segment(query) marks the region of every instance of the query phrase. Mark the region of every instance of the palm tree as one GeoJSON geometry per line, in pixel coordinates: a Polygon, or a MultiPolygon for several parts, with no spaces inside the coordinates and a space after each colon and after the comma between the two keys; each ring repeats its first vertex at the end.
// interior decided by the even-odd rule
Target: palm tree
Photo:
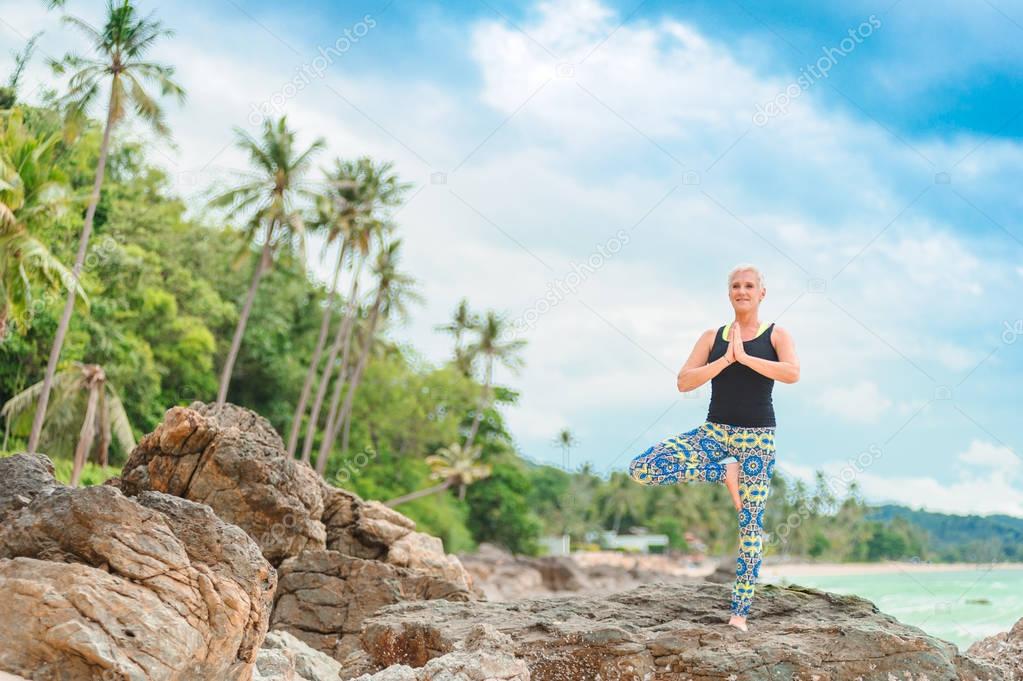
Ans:
{"type": "Polygon", "coordinates": [[[18,85],[25,68],[31,58],[42,32],[37,32],[30,37],[22,51],[13,54],[15,67],[10,76],[6,86],[0,86],[0,109],[11,109],[17,101],[18,85]]]}
{"type": "Polygon", "coordinates": [[[297,148],[294,131],[287,128],[286,115],[275,121],[265,120],[261,138],[257,139],[242,129],[235,127],[238,146],[248,154],[256,173],[240,185],[217,196],[209,204],[214,207],[230,207],[231,215],[247,213],[245,255],[250,245],[262,241],[261,256],[255,267],[220,379],[217,401],[218,407],[224,405],[235,363],[260,280],[272,267],[275,251],[282,245],[297,246],[304,256],[304,222],[295,201],[307,193],[301,187],[302,178],[311,165],[313,155],[325,146],[324,138],[318,138],[302,152],[297,148]]]}
{"type": "MultiPolygon", "coordinates": [[[[301,460],[306,463],[310,463],[312,449],[323,403],[338,355],[341,354],[341,367],[347,367],[354,323],[357,311],[359,280],[364,262],[367,258],[373,233],[380,228],[379,223],[366,220],[357,220],[351,226],[350,237],[352,241],[351,255],[353,262],[353,270],[346,308],[339,322],[318,384],[306,430],[301,460]]],[[[334,413],[340,400],[339,392],[343,387],[343,377],[339,377],[340,385],[335,385],[335,392],[328,410],[328,419],[326,427],[329,431],[332,427],[332,423],[329,417],[334,413]]]]}
{"type": "Polygon", "coordinates": [[[619,474],[612,474],[609,483],[609,494],[605,501],[607,510],[612,511],[614,515],[613,530],[616,535],[620,532],[621,522],[623,515],[634,511],[634,486],[628,476],[619,474]]]}
{"type": "Polygon", "coordinates": [[[415,279],[399,271],[398,266],[401,255],[401,240],[397,239],[386,246],[378,254],[374,270],[378,283],[374,300],[360,344],[361,352],[354,369],[341,411],[334,419],[334,429],[328,433],[324,441],[327,447],[321,446],[320,455],[325,462],[331,444],[335,441],[338,429],[345,427],[341,450],[347,451],[350,419],[356,392],[370,357],[376,328],[381,319],[386,321],[394,316],[405,320],[408,315],[408,302],[422,302],[423,298],[413,290],[415,279]]]}
{"type": "Polygon", "coordinates": [[[140,17],[129,0],[108,1],[105,25],[98,29],[75,17],[65,16],[64,21],[84,32],[93,45],[95,57],[90,58],[67,53],[61,60],[50,62],[57,75],[70,73],[69,90],[62,100],[72,118],[82,118],[102,90],[104,81],[110,81],[106,116],[92,190],[85,216],[66,301],[53,343],[36,409],[27,449],[30,454],[36,451],[53,379],[72,314],[79,277],[84,263],[102,186],[112,130],[126,115],[129,106],[160,135],[169,135],[160,105],[146,89],[145,84],[150,82],[158,86],[162,95],[172,95],[182,102],[184,98],[184,90],[172,80],[174,68],[145,60],[145,55],[159,39],[173,34],[150,16],[140,17]]]}
{"type": "Polygon", "coordinates": [[[344,225],[346,240],[350,241],[353,261],[353,271],[351,289],[345,313],[340,323],[322,372],[311,412],[303,445],[302,460],[309,463],[324,398],[340,351],[342,358],[340,364],[340,387],[336,388],[327,412],[328,416],[325,432],[335,431],[331,418],[337,411],[344,382],[344,370],[348,365],[348,356],[357,308],[356,293],[363,264],[369,256],[370,246],[375,235],[382,243],[384,233],[391,228],[378,214],[397,204],[411,185],[399,181],[391,163],[376,164],[366,156],[353,161],[336,160],[334,169],[327,174],[328,195],[332,196],[332,202],[341,209],[339,218],[344,225]]]}
{"type": "Polygon", "coordinates": [[[296,449],[300,430],[300,426],[326,341],[341,272],[343,268],[349,244],[342,231],[348,226],[339,219],[342,211],[330,196],[322,195],[316,198],[316,216],[313,225],[327,230],[326,246],[340,239],[338,247],[338,256],[332,276],[332,281],[321,318],[321,323],[317,339],[290,426],[287,445],[288,455],[293,457],[296,449]]]}
{"type": "Polygon", "coordinates": [[[569,459],[570,450],[579,443],[569,429],[565,428],[560,430],[554,439],[554,444],[558,446],[562,449],[563,457],[562,468],[567,471],[570,468],[568,463],[569,459]]]}
{"type": "Polygon", "coordinates": [[[488,311],[478,330],[478,339],[468,346],[465,351],[470,358],[485,357],[486,367],[482,396],[466,441],[466,447],[470,447],[475,440],[485,409],[489,408],[492,400],[493,371],[495,362],[499,362],[510,369],[515,370],[521,367],[523,362],[517,354],[528,342],[524,339],[504,340],[509,328],[505,319],[493,311],[488,311]]]}
{"type": "Polygon", "coordinates": [[[392,507],[445,490],[456,485],[459,486],[459,500],[464,500],[465,492],[467,486],[490,475],[492,468],[490,464],[477,463],[482,449],[478,446],[468,447],[455,443],[438,450],[435,455],[427,456],[425,460],[432,469],[431,478],[443,480],[440,484],[401,496],[385,502],[385,506],[392,507]]]}
{"type": "MultiPolygon", "coordinates": [[[[111,439],[115,437],[126,453],[135,447],[135,439],[125,410],[113,387],[107,381],[105,373],[100,365],[74,362],[73,367],[57,373],[52,380],[54,399],[50,406],[51,413],[48,422],[56,433],[69,432],[69,425],[81,417],[81,426],[75,452],[70,484],[77,487],[84,464],[99,437],[97,456],[100,466],[107,466],[111,439]],[[81,397],[85,394],[84,414],[81,397]]],[[[11,424],[40,397],[44,383],[40,381],[10,399],[0,410],[6,421],[8,432],[11,424]]]]}
{"type": "Polygon", "coordinates": [[[480,319],[478,315],[470,311],[467,299],[463,298],[459,302],[449,323],[436,326],[436,330],[453,334],[455,343],[454,354],[454,360],[457,367],[466,375],[471,375],[473,369],[472,360],[464,351],[462,344],[463,335],[467,332],[477,330],[480,324],[480,319]]]}
{"type": "Polygon", "coordinates": [[[66,179],[57,162],[60,133],[41,136],[32,133],[24,123],[22,112],[17,109],[0,118],[0,342],[5,339],[9,319],[13,316],[15,326],[22,334],[28,329],[33,303],[33,289],[40,285],[49,290],[59,290],[62,281],[72,286],[76,296],[87,303],[86,295],[65,266],[57,260],[42,242],[32,236],[30,228],[39,223],[65,214],[73,199],[66,179]]]}

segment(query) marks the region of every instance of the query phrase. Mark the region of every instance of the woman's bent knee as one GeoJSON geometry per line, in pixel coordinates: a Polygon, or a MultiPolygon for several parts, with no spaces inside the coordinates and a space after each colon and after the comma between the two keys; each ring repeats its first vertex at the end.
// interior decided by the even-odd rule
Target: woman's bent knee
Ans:
{"type": "Polygon", "coordinates": [[[632,460],[629,465],[628,472],[630,478],[635,482],[646,485],[652,485],[656,483],[650,474],[648,462],[648,455],[644,454],[632,460]]]}

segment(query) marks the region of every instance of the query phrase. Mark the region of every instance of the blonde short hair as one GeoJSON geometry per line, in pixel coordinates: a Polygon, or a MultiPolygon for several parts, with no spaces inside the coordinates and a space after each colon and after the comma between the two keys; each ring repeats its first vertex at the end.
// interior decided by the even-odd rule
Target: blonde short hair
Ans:
{"type": "Polygon", "coordinates": [[[756,275],[759,288],[765,288],[765,280],[763,275],[755,265],[749,264],[740,264],[732,269],[728,276],[728,287],[730,288],[733,279],[738,272],[751,271],[756,275]]]}

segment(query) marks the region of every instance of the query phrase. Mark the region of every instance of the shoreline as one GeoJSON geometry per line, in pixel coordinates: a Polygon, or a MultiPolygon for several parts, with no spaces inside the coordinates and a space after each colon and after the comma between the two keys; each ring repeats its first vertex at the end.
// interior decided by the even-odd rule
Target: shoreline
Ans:
{"type": "MultiPolygon", "coordinates": [[[[912,561],[856,562],[820,562],[793,560],[774,560],[769,556],[764,558],[760,574],[763,580],[773,580],[804,576],[835,576],[896,573],[949,572],[979,570],[1023,570],[1023,562],[982,563],[978,562],[953,562],[947,563],[912,561]]],[[[721,558],[707,559],[698,563],[692,563],[673,557],[656,554],[628,554],[606,551],[592,552],[571,552],[571,557],[579,566],[610,565],[619,566],[626,569],[637,568],[669,575],[695,577],[704,577],[716,571],[722,565],[721,558]]]]}
{"type": "Polygon", "coordinates": [[[771,564],[769,558],[764,560],[760,574],[763,579],[772,579],[802,576],[838,576],[868,574],[881,574],[899,572],[950,572],[974,570],[1023,570],[1023,562],[987,563],[936,563],[905,561],[894,561],[859,563],[779,563],[771,564]]]}

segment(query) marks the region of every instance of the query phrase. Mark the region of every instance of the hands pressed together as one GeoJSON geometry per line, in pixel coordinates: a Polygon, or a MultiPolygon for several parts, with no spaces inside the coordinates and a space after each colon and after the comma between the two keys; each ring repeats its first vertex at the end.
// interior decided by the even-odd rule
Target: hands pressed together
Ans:
{"type": "Polygon", "coordinates": [[[738,362],[745,365],[748,356],[745,352],[739,328],[739,323],[737,319],[732,322],[730,329],[730,336],[729,345],[724,356],[728,361],[730,365],[733,362],[738,362]]]}

